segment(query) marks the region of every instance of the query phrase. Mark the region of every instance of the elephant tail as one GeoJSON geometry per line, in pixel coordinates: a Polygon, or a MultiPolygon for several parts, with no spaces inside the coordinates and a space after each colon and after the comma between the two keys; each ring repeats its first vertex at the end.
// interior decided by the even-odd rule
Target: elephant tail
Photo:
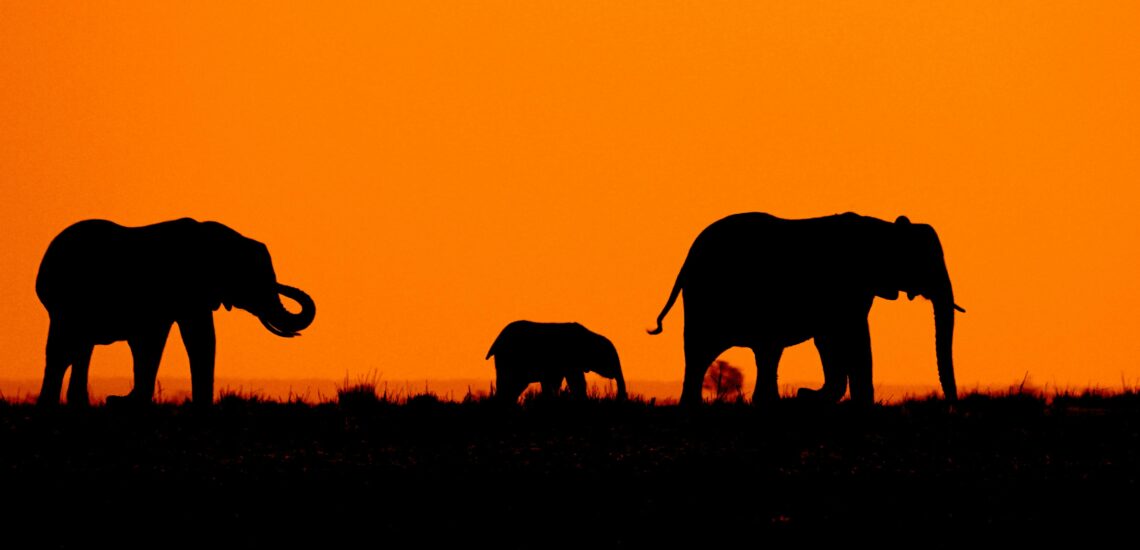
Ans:
{"type": "Polygon", "coordinates": [[[663,330],[662,322],[675,303],[684,285],[687,262],[683,265],[677,277],[668,300],[663,309],[657,318],[657,324],[656,328],[647,330],[648,334],[653,335],[660,334],[663,330]]]}

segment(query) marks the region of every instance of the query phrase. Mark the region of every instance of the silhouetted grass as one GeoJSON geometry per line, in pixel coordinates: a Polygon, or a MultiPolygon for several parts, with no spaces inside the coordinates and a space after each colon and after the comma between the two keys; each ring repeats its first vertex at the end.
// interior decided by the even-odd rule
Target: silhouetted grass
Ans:
{"type": "Polygon", "coordinates": [[[19,542],[37,526],[48,526],[55,547],[90,546],[98,534],[128,523],[138,540],[249,546],[412,543],[467,543],[494,538],[503,547],[614,547],[673,546],[688,538],[709,545],[763,546],[783,540],[872,539],[878,546],[915,543],[911,533],[922,532],[922,547],[952,547],[998,531],[1031,541],[1034,534],[1080,533],[1083,540],[1132,521],[1140,508],[1134,497],[1140,478],[1140,396],[1130,391],[967,393],[952,410],[941,399],[917,398],[889,406],[814,405],[788,398],[763,409],[737,400],[687,409],[636,396],[621,403],[594,389],[586,399],[528,396],[512,407],[470,394],[456,401],[426,392],[388,393],[377,375],[367,387],[324,402],[266,399],[255,391],[227,391],[209,411],[170,403],[143,409],[42,410],[21,403],[0,405],[0,485],[7,491],[0,514],[7,521],[4,541],[19,542]]]}
{"type": "Polygon", "coordinates": [[[346,373],[343,385],[337,387],[337,402],[343,407],[369,407],[379,405],[381,401],[388,402],[386,387],[382,397],[380,391],[380,374],[374,371],[359,378],[354,382],[350,381],[348,374],[346,373]]]}
{"type": "Polygon", "coordinates": [[[235,389],[226,387],[219,390],[216,402],[219,406],[243,406],[254,405],[271,401],[277,402],[277,400],[270,398],[263,393],[254,389],[237,388],[235,389]]]}

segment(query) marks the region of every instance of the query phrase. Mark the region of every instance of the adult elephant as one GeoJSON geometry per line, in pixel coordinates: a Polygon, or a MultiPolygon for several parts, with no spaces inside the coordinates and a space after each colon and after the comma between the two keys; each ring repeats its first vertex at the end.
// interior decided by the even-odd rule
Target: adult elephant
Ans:
{"type": "Polygon", "coordinates": [[[663,320],[683,289],[685,296],[685,374],[681,402],[686,405],[700,401],[703,375],[712,361],[731,346],[749,347],[754,351],[758,370],[754,401],[762,402],[777,399],[776,369],[784,348],[814,338],[824,368],[825,384],[818,393],[803,388],[799,393],[833,401],[842,398],[850,378],[852,402],[870,405],[874,400],[868,315],[875,297],[896,300],[900,291],[927,298],[933,303],[936,333],[936,356],[941,387],[948,402],[957,400],[952,353],[955,310],[966,311],[956,305],[939,238],[931,225],[913,224],[903,216],[894,223],[850,213],[811,219],[789,220],[762,213],[742,213],[723,218],[703,230],[692,245],[667,302],[650,334],[660,334],[663,320]]]}
{"type": "Polygon", "coordinates": [[[617,386],[617,399],[623,400],[627,398],[625,382],[616,348],[609,339],[588,329],[577,323],[543,323],[522,320],[509,323],[500,333],[486,355],[486,360],[495,357],[496,374],[496,398],[514,403],[530,383],[541,382],[543,394],[557,393],[565,379],[570,394],[576,397],[586,397],[585,373],[591,371],[603,377],[616,380],[617,386]]]}
{"type": "Polygon", "coordinates": [[[126,340],[134,360],[134,387],[126,398],[130,402],[151,402],[160,360],[172,324],[178,323],[190,361],[193,402],[204,405],[213,401],[214,368],[216,347],[213,312],[221,306],[236,307],[253,313],[272,334],[292,338],[311,324],[315,315],[315,303],[301,290],[278,283],[267,247],[221,224],[185,218],[141,227],[124,227],[104,219],[77,222],[60,233],[48,247],[37,274],[36,293],[50,316],[45,373],[38,403],[44,405],[58,404],[65,370],[72,368],[67,394],[68,404],[88,404],[88,368],[94,345],[126,340]],[[279,294],[300,303],[300,312],[292,313],[283,306],[279,294]]]}

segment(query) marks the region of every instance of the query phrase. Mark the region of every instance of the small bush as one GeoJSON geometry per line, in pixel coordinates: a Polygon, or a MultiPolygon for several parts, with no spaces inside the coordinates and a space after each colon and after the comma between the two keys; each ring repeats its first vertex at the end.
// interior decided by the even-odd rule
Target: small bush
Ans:
{"type": "MultiPolygon", "coordinates": [[[[355,382],[351,381],[346,373],[343,385],[337,387],[337,401],[341,406],[348,407],[370,406],[378,404],[382,399],[379,391],[380,379],[380,373],[373,371],[358,378],[355,382]]],[[[383,400],[387,400],[387,393],[385,389],[383,400]]]]}
{"type": "Polygon", "coordinates": [[[703,389],[711,395],[713,400],[719,402],[738,400],[742,400],[743,374],[740,369],[723,360],[717,360],[708,369],[702,385],[703,389]]]}

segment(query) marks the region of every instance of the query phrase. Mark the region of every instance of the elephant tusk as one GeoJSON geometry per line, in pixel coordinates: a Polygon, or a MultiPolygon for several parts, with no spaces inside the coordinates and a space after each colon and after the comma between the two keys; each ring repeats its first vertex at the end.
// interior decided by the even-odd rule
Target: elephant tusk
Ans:
{"type": "Polygon", "coordinates": [[[260,320],[264,327],[272,333],[278,336],[288,338],[290,338],[301,335],[297,332],[289,332],[278,328],[273,325],[268,321],[264,319],[260,319],[260,320]]]}
{"type": "Polygon", "coordinates": [[[962,313],[966,313],[966,310],[960,306],[956,304],[954,304],[954,309],[962,313]]]}

